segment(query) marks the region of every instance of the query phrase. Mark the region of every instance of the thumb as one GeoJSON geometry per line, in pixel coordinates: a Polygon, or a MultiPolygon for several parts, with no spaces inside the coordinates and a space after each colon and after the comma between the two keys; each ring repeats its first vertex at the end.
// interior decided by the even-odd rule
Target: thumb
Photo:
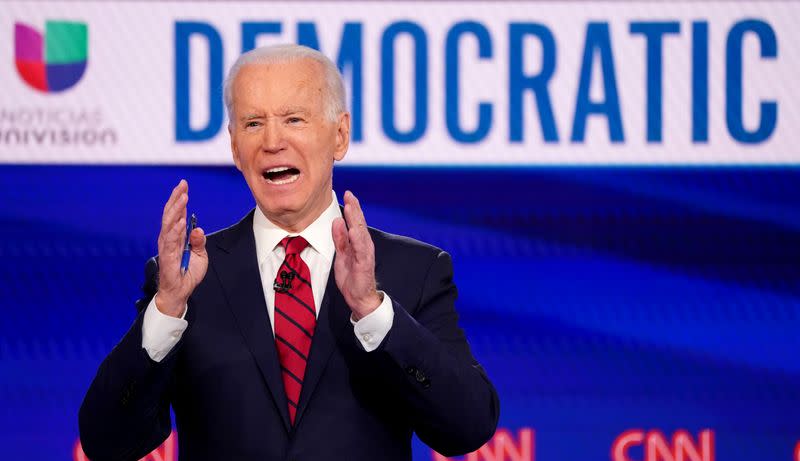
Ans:
{"type": "Polygon", "coordinates": [[[349,246],[349,240],[345,224],[344,219],[338,216],[332,223],[332,234],[335,246],[337,253],[341,254],[347,251],[347,249],[349,246]]]}
{"type": "Polygon", "coordinates": [[[206,238],[204,232],[202,228],[198,227],[193,230],[192,231],[189,237],[191,248],[193,253],[200,255],[204,255],[206,252],[205,244],[206,246],[206,238]]]}

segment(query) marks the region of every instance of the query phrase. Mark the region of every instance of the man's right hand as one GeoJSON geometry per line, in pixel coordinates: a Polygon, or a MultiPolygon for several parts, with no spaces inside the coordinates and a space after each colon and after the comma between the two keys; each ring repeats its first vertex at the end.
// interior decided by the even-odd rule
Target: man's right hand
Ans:
{"type": "Polygon", "coordinates": [[[164,314],[180,318],[184,313],[187,301],[192,292],[203,279],[206,273],[208,265],[208,257],[205,246],[206,240],[203,230],[199,227],[192,231],[189,237],[191,246],[191,255],[188,270],[182,274],[180,264],[185,243],[187,223],[186,212],[188,200],[188,183],[182,179],[173,190],[163,210],[161,230],[158,239],[159,288],[155,298],[156,307],[164,314]]]}

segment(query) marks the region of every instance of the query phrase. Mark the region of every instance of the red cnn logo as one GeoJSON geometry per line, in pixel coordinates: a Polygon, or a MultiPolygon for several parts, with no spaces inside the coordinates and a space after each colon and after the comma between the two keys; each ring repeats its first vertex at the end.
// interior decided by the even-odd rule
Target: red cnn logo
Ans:
{"type": "Polygon", "coordinates": [[[795,445],[794,456],[794,461],[800,461],[800,442],[799,440],[796,446],[795,445]]]}
{"type": "MultiPolygon", "coordinates": [[[[476,451],[468,454],[462,460],[467,461],[535,461],[535,438],[534,430],[530,428],[521,428],[518,432],[516,439],[507,429],[498,429],[492,439],[476,451]]],[[[449,458],[433,451],[432,453],[434,461],[453,461],[455,458],[449,458]]]]}
{"type": "Polygon", "coordinates": [[[706,429],[699,432],[696,442],[687,431],[681,430],[674,432],[670,443],[662,432],[654,430],[646,432],[640,429],[626,431],[619,435],[613,443],[611,449],[611,461],[639,461],[629,457],[628,453],[631,448],[641,446],[644,451],[644,457],[642,461],[714,461],[714,431],[706,429]]]}
{"type": "MultiPolygon", "coordinates": [[[[175,431],[173,430],[166,440],[160,446],[139,461],[177,461],[178,457],[177,456],[176,443],[177,436],[175,431]]],[[[73,461],[90,461],[83,451],[80,440],[77,440],[73,448],[73,461]]]]}

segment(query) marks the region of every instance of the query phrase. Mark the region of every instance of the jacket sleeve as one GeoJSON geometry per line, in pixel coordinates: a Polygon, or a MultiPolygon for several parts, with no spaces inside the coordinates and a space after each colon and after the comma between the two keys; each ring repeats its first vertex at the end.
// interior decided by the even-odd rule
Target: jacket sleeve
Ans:
{"type": "Polygon", "coordinates": [[[145,267],[144,295],[136,304],[138,314],[130,329],[102,362],[85,396],[79,411],[79,429],[82,448],[91,460],[138,460],[161,444],[171,433],[170,398],[177,351],[180,347],[181,342],[160,362],[153,361],[142,347],[142,325],[145,309],[157,291],[158,266],[156,258],[150,258],[145,267]]]}
{"type": "Polygon", "coordinates": [[[438,452],[446,456],[460,455],[476,450],[492,437],[497,426],[499,415],[499,402],[497,394],[482,367],[472,355],[464,333],[457,323],[458,315],[455,309],[457,290],[454,284],[451,257],[445,252],[439,251],[432,260],[425,277],[419,304],[409,311],[393,300],[394,316],[392,328],[380,347],[397,384],[397,392],[404,405],[409,423],[421,440],[438,452]]]}

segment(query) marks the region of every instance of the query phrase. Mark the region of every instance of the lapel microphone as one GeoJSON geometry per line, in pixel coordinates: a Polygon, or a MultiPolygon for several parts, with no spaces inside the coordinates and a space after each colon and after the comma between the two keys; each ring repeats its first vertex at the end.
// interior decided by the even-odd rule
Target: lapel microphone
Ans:
{"type": "Polygon", "coordinates": [[[273,284],[273,288],[276,292],[283,293],[287,293],[292,288],[291,283],[295,276],[294,273],[283,270],[280,274],[281,281],[279,282],[276,280],[273,284]]]}

